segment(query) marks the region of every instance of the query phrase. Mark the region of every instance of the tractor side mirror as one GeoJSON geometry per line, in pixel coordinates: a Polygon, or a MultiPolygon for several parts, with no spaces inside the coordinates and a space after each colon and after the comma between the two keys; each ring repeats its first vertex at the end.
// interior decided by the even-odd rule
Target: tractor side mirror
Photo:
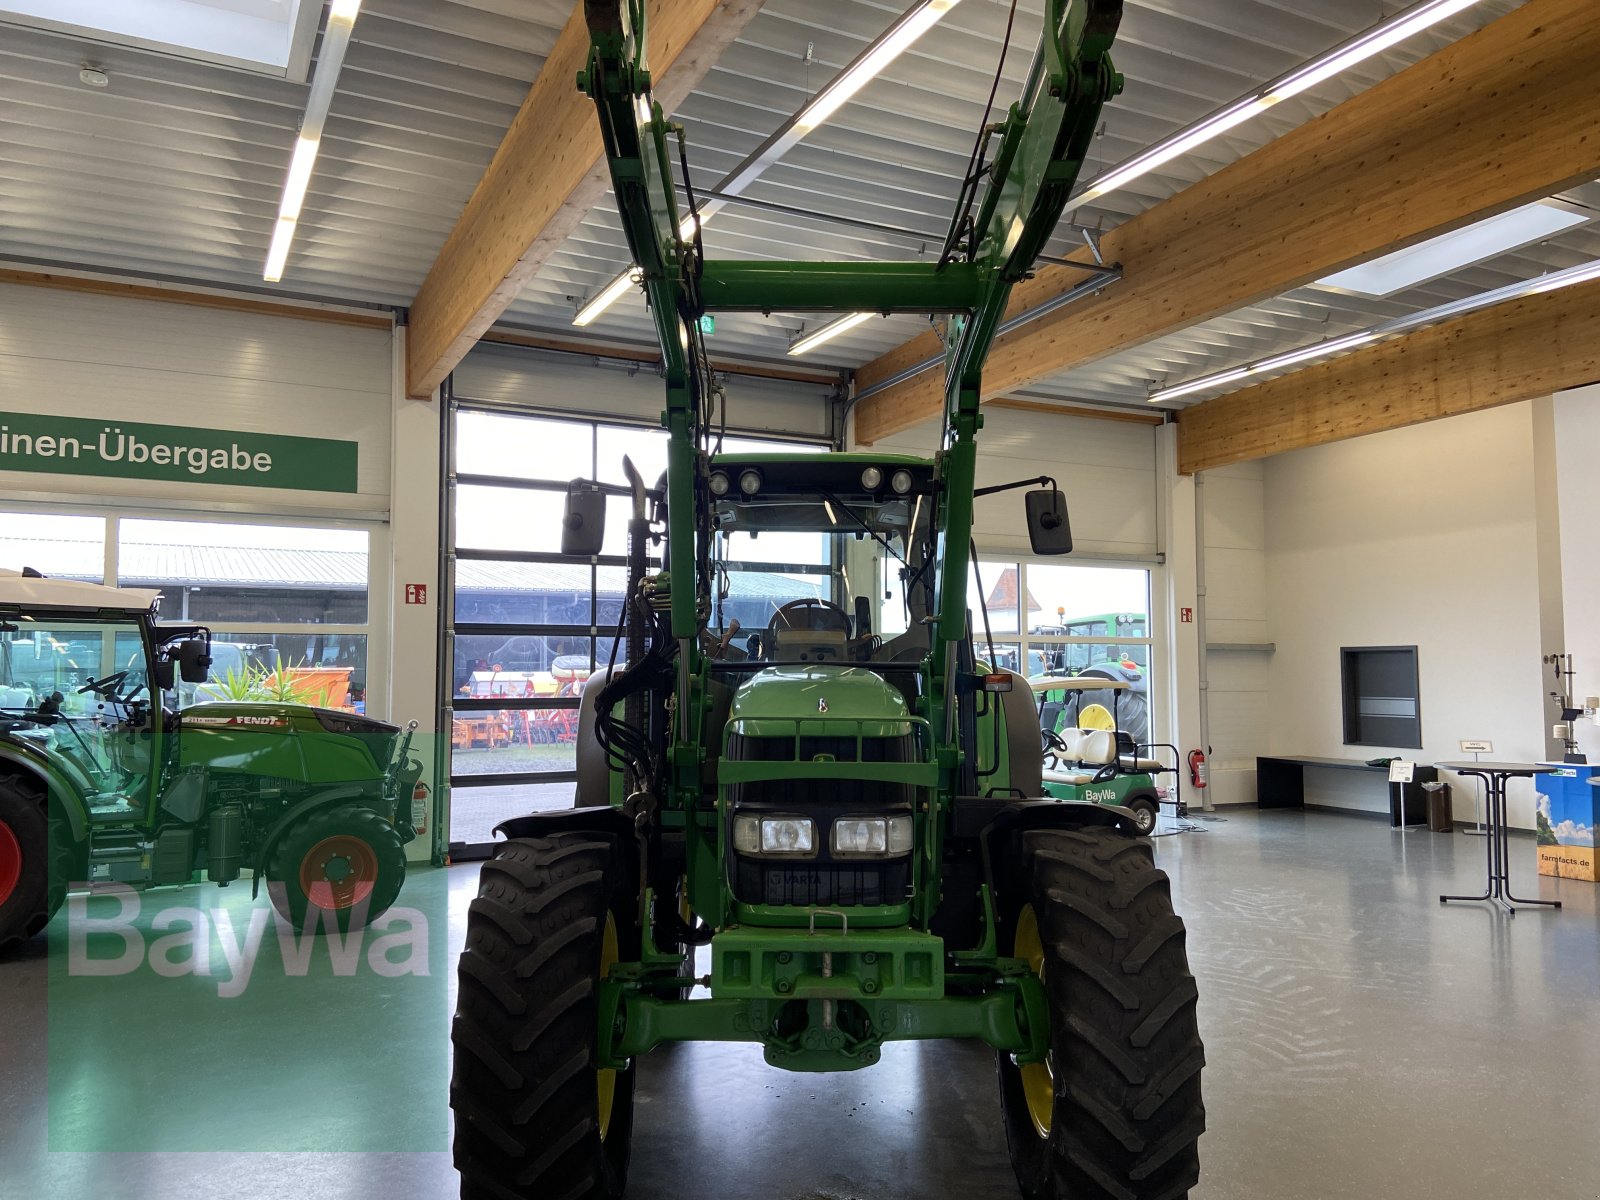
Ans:
{"type": "Polygon", "coordinates": [[[158,691],[170,691],[175,687],[176,679],[175,664],[169,659],[159,659],[154,666],[154,677],[158,691]]]}
{"type": "Polygon", "coordinates": [[[582,557],[592,557],[601,553],[604,541],[605,507],[606,495],[595,483],[577,478],[569,484],[562,523],[561,554],[582,557]]]}
{"type": "MultiPolygon", "coordinates": [[[[178,644],[176,656],[179,672],[183,681],[189,683],[204,683],[208,678],[212,659],[207,642],[201,639],[186,639],[178,644]]],[[[172,664],[168,661],[167,666],[170,670],[172,664]]],[[[170,683],[163,686],[170,688],[170,683]]]]}
{"type": "Polygon", "coordinates": [[[1067,507],[1063,493],[1058,489],[1029,490],[1025,495],[1026,519],[1032,552],[1037,555],[1059,555],[1071,553],[1073,546],[1067,507]]]}

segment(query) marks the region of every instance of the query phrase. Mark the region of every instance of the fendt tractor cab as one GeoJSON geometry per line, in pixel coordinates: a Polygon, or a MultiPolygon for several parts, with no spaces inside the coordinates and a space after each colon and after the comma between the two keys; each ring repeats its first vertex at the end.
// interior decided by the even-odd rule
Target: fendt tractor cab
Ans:
{"type": "Polygon", "coordinates": [[[189,883],[201,876],[225,887],[250,867],[283,916],[302,929],[348,928],[390,907],[404,879],[404,843],[415,837],[413,803],[421,800],[421,764],[410,752],[411,732],[353,713],[275,702],[206,702],[177,711],[167,705],[181,683],[204,684],[210,663],[210,632],[202,626],[157,624],[159,593],[0,570],[0,952],[41,930],[75,885],[116,881],[136,888],[189,883]]]}
{"type": "MultiPolygon", "coordinates": [[[[1030,1200],[1179,1200],[1196,1180],[1203,1119],[1195,988],[1167,879],[1127,808],[1044,795],[1039,714],[1026,678],[978,657],[967,607],[974,497],[1008,487],[974,489],[982,367],[1015,283],[1028,274],[1062,213],[1106,102],[1122,85],[1109,59],[1121,0],[1045,0],[1044,33],[1020,101],[988,131],[941,255],[910,263],[730,261],[706,258],[681,133],[650,95],[642,0],[586,0],[592,50],[578,83],[596,104],[620,217],[655,323],[666,389],[667,473],[651,486],[625,461],[627,488],[578,479],[569,487],[562,550],[592,561],[603,549],[607,497],[630,504],[620,661],[589,679],[580,698],[576,807],[510,819],[469,910],[453,1036],[454,1153],[465,1197],[614,1200],[625,1188],[639,1058],[666,1042],[752,1042],[771,1065],[796,1072],[867,1069],[894,1040],[975,1038],[996,1050],[1004,1125],[1019,1186],[1030,1200]],[[700,317],[713,312],[947,313],[943,441],[935,456],[724,454],[719,435],[731,403],[709,366],[700,317]],[[793,591],[754,622],[739,581],[742,563],[777,560],[798,538],[817,552],[778,574],[793,591]]],[[[1071,550],[1065,501],[1050,479],[1038,479],[1019,506],[1035,555],[1071,550]]]]}

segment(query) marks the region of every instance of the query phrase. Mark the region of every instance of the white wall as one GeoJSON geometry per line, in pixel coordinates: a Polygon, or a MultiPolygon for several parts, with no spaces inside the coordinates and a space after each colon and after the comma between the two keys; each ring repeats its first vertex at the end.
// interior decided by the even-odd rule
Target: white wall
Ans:
{"type": "MultiPolygon", "coordinates": [[[[1041,475],[1054,476],[1067,497],[1077,558],[1152,559],[1159,550],[1156,427],[1147,424],[1076,417],[1072,415],[985,407],[985,424],[978,436],[977,486],[981,487],[1041,475]]],[[[1019,493],[1003,493],[976,501],[974,539],[983,554],[1030,552],[1019,493]]],[[[880,451],[928,456],[938,449],[939,422],[929,422],[873,444],[880,451]]]]}
{"type": "MultiPolygon", "coordinates": [[[[484,343],[471,351],[453,375],[454,395],[459,399],[514,406],[530,406],[580,417],[657,421],[665,405],[665,393],[658,369],[650,365],[484,343]]],[[[829,433],[831,385],[805,384],[747,376],[730,376],[724,381],[729,399],[728,428],[809,437],[826,437],[829,433]]]]}
{"type": "Polygon", "coordinates": [[[310,512],[382,517],[388,509],[390,460],[391,331],[175,303],[0,284],[0,410],[351,440],[358,442],[358,492],[352,494],[0,471],[0,493],[13,498],[72,499],[211,511],[310,512]]]}
{"type": "Polygon", "coordinates": [[[1203,545],[1204,588],[1202,605],[1206,723],[1210,769],[1209,798],[1212,804],[1255,803],[1255,759],[1267,752],[1271,654],[1266,590],[1265,465],[1259,461],[1203,472],[1197,486],[1203,545]]]}
{"type": "MultiPolygon", "coordinates": [[[[1551,647],[1574,655],[1573,695],[1579,707],[1587,696],[1600,695],[1600,471],[1596,465],[1596,453],[1600,448],[1600,386],[1592,386],[1558,394],[1553,400],[1554,436],[1558,495],[1561,586],[1566,645],[1551,647]]],[[[1574,733],[1591,763],[1600,762],[1600,729],[1592,719],[1579,720],[1574,733]]]]}
{"type": "MultiPolygon", "coordinates": [[[[1355,758],[1395,755],[1426,762],[1460,757],[1460,738],[1491,738],[1498,760],[1544,758],[1546,717],[1541,639],[1532,406],[1524,403],[1281,455],[1264,461],[1266,612],[1275,652],[1271,657],[1267,723],[1270,753],[1355,758]],[[1417,645],[1421,688],[1422,748],[1344,746],[1342,739],[1340,651],[1341,646],[1417,645]]],[[[1308,802],[1381,810],[1387,807],[1382,786],[1336,786],[1332,771],[1307,774],[1308,802]]],[[[1511,782],[1511,824],[1533,827],[1533,787],[1524,780],[1511,782]]],[[[1455,780],[1456,816],[1472,817],[1471,781],[1455,780]]]]}

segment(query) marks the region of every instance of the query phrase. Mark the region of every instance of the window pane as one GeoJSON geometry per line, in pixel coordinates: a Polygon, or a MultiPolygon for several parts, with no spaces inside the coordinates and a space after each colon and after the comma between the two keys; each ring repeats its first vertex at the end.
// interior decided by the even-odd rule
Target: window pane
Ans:
{"type": "Polygon", "coordinates": [[[720,628],[725,628],[736,618],[743,629],[753,632],[768,628],[774,613],[785,603],[804,598],[832,600],[832,578],[825,574],[794,574],[755,570],[730,570],[728,574],[728,596],[720,603],[720,614],[714,611],[713,624],[720,617],[720,628]]]}
{"type": "Polygon", "coordinates": [[[455,538],[457,547],[486,550],[558,552],[560,548],[562,522],[565,499],[564,492],[460,484],[455,490],[455,538]]]}
{"type": "MultiPolygon", "coordinates": [[[[450,797],[450,841],[471,844],[489,843],[496,840],[493,834],[494,826],[509,817],[533,812],[572,808],[574,801],[575,783],[520,784],[452,787],[450,797]]],[[[463,759],[481,756],[481,750],[457,756],[463,759]]]]}
{"type": "MultiPolygon", "coordinates": [[[[129,687],[144,679],[145,655],[137,625],[130,621],[56,621],[28,621],[0,627],[0,710],[30,709],[57,692],[62,693],[62,711],[69,716],[91,715],[102,702],[96,695],[78,692],[87,680],[106,677],[125,670],[138,673],[129,687]]],[[[142,689],[137,696],[149,699],[142,689]]]]}
{"type": "Polygon", "coordinates": [[[30,567],[49,577],[61,577],[103,583],[105,519],[97,517],[45,515],[0,512],[0,567],[17,570],[30,567]]]}
{"type": "Polygon", "coordinates": [[[562,480],[590,476],[593,469],[593,428],[588,422],[566,422],[496,414],[465,412],[457,414],[455,456],[457,473],[562,480]]]}
{"type": "Polygon", "coordinates": [[[451,775],[486,775],[537,772],[572,772],[576,770],[577,711],[573,710],[511,711],[455,713],[452,719],[451,775]]]}
{"type": "MultiPolygon", "coordinates": [[[[625,454],[639,471],[647,487],[654,487],[666,469],[668,438],[665,430],[657,429],[600,426],[598,430],[597,471],[599,480],[623,485],[628,482],[621,462],[625,454]]],[[[631,507],[628,501],[618,499],[609,507],[622,511],[624,521],[631,507]]]]}
{"type": "MultiPolygon", "coordinates": [[[[1019,577],[1017,565],[989,562],[979,562],[976,572],[969,572],[967,602],[972,621],[975,640],[984,637],[984,619],[977,582],[981,574],[983,598],[987,605],[990,631],[998,634],[1002,632],[1014,634],[1018,632],[1019,577]]],[[[1030,611],[1036,608],[1030,595],[1027,599],[1030,611]]]]}
{"type": "Polygon", "coordinates": [[[453,694],[466,697],[552,697],[578,694],[582,682],[594,668],[588,636],[564,637],[523,634],[458,636],[455,640],[452,686],[453,694]]]}
{"type": "Polygon", "coordinates": [[[196,620],[212,623],[362,624],[367,620],[368,535],[365,531],[224,523],[124,519],[119,526],[119,583],[124,586],[160,588],[163,595],[161,614],[166,621],[196,620]]]}
{"type": "MultiPolygon", "coordinates": [[[[459,623],[478,623],[590,625],[592,610],[591,590],[594,568],[583,562],[544,564],[463,560],[456,563],[455,594],[455,620],[459,623]]],[[[601,568],[601,586],[620,594],[624,572],[622,568],[601,568]]]]}
{"type": "Polygon", "coordinates": [[[181,684],[180,699],[185,704],[220,699],[280,699],[322,707],[365,712],[367,692],[367,636],[358,634],[323,634],[313,631],[291,634],[213,628],[210,679],[202,685],[181,684]]]}
{"type": "Polygon", "coordinates": [[[1029,564],[1025,571],[1027,591],[1038,609],[1029,608],[1028,626],[1031,632],[1079,637],[1138,638],[1147,637],[1148,572],[1144,569],[1029,564]]]}

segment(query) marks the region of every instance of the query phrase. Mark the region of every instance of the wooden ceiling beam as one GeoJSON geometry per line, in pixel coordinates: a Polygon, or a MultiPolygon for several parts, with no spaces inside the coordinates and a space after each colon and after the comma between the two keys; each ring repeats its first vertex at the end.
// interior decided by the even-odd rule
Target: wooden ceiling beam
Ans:
{"type": "MultiPolygon", "coordinates": [[[[587,63],[590,41],[582,4],[578,3],[412,303],[407,343],[407,393],[416,399],[428,397],[507,307],[610,187],[601,136],[592,101],[576,89],[576,75],[587,63]]],[[[648,53],[656,99],[671,113],[688,95],[761,7],[760,0],[650,0],[647,19],[648,53]]]]}
{"type": "Polygon", "coordinates": [[[1501,304],[1188,408],[1178,413],[1177,470],[1185,474],[1525,400],[1600,381],[1600,280],[1501,304]]]}
{"type": "MultiPolygon", "coordinates": [[[[1105,233],[1101,253],[1123,267],[1124,277],[1098,294],[1057,309],[998,339],[985,368],[984,393],[999,394],[1300,287],[1335,272],[1600,176],[1600,134],[1594,98],[1595,63],[1600,61],[1600,5],[1593,0],[1531,0],[1520,8],[1105,233]]],[[[868,443],[929,419],[942,407],[942,372],[934,368],[862,399],[856,411],[856,436],[868,443]]],[[[929,332],[857,370],[857,390],[870,388],[941,352],[937,337],[929,332]]],[[[1060,268],[1047,268],[1015,290],[1010,312],[1020,313],[1068,290],[1082,278],[1060,268]]]]}

